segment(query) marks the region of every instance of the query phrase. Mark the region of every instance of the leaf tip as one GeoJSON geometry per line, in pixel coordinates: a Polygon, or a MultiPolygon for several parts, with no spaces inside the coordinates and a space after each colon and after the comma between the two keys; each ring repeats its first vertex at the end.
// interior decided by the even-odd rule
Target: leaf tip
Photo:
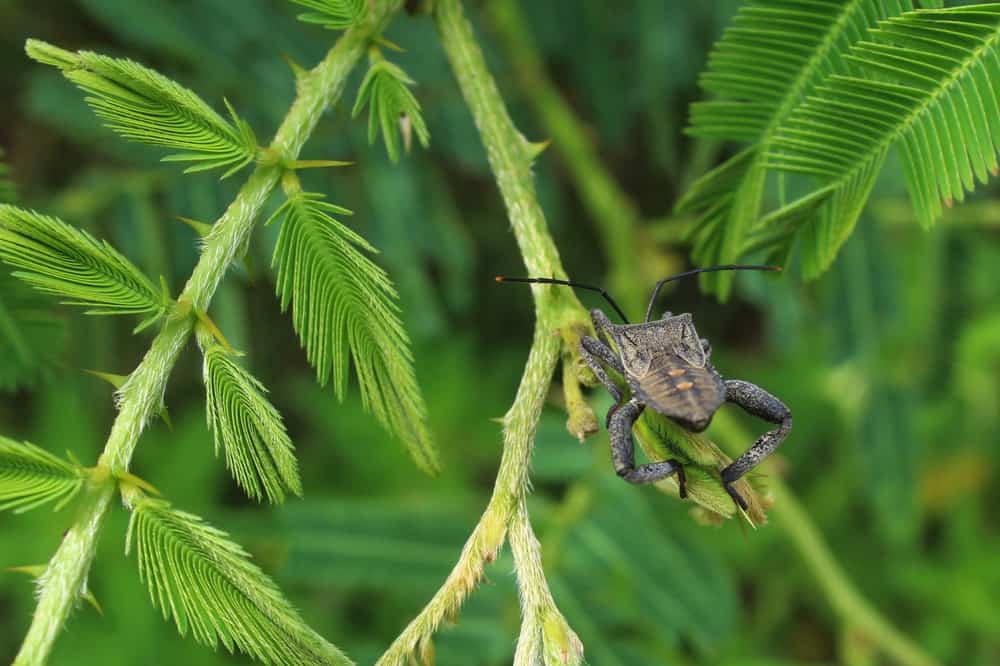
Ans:
{"type": "Polygon", "coordinates": [[[78,65],[79,60],[76,54],[41,40],[30,38],[25,41],[25,53],[34,60],[40,63],[57,67],[61,69],[69,69],[78,65]]]}

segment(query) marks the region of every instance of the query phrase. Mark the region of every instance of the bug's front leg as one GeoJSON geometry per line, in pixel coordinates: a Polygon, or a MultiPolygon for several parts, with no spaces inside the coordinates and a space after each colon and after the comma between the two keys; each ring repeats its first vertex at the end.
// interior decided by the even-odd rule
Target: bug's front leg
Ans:
{"type": "Polygon", "coordinates": [[[607,389],[615,401],[615,405],[609,413],[609,420],[612,412],[621,404],[623,396],[622,392],[617,385],[608,375],[604,368],[605,364],[620,374],[624,375],[624,368],[620,360],[614,353],[612,349],[598,339],[588,336],[582,336],[580,343],[580,352],[582,357],[597,378],[607,389]]]}
{"type": "Polygon", "coordinates": [[[738,380],[727,380],[725,384],[726,388],[726,400],[739,406],[749,413],[771,423],[779,424],[778,428],[769,431],[760,436],[753,445],[722,471],[721,475],[725,489],[739,506],[746,511],[748,503],[733,489],[732,484],[774,451],[787,436],[792,426],[792,418],[790,410],[777,398],[763,389],[749,382],[738,380]]]}
{"type": "Polygon", "coordinates": [[[597,378],[607,389],[615,401],[615,404],[608,413],[606,420],[606,427],[610,422],[610,418],[620,406],[623,396],[622,392],[614,381],[610,379],[604,367],[606,365],[621,375],[625,375],[624,367],[619,357],[614,351],[602,338],[611,340],[611,331],[613,324],[601,310],[595,309],[590,313],[598,337],[583,336],[581,340],[580,349],[581,356],[594,373],[597,378]]]}
{"type": "Polygon", "coordinates": [[[634,442],[632,436],[632,428],[643,409],[633,398],[611,414],[608,425],[613,462],[617,474],[628,482],[635,484],[643,484],[656,482],[672,474],[677,473],[681,499],[687,498],[686,481],[683,468],[678,460],[673,460],[650,463],[635,467],[634,442]]]}

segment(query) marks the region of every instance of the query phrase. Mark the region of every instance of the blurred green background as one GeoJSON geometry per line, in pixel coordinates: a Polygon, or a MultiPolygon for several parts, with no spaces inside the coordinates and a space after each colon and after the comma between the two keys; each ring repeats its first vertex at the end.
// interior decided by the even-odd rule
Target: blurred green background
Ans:
{"type": "MultiPolygon", "coordinates": [[[[496,287],[492,276],[524,272],[485,155],[428,19],[399,16],[387,35],[407,50],[394,58],[416,79],[433,145],[393,165],[347,111],[362,72],[307,145],[303,158],[354,159],[356,167],[306,174],[307,187],[356,212],[349,222],[382,251],[380,259],[398,285],[445,473],[431,480],[363,413],[356,394],[342,405],[316,385],[287,317],[280,314],[268,265],[276,227],[257,230],[248,267],[234,268],[213,302],[213,316],[283,413],[299,455],[307,497],[278,508],[250,504],[229,477],[206,429],[199,357],[191,346],[171,378],[166,398],[175,428],[153,423],[138,448],[133,469],[177,505],[232,533],[276,580],[315,628],[362,664],[371,664],[442,583],[489,495],[500,454],[499,416],[509,407],[530,343],[533,309],[527,289],[496,287]]],[[[696,281],[679,284],[668,296],[670,310],[693,312],[723,374],[759,383],[784,399],[795,415],[795,429],[778,455],[787,481],[859,590],[906,634],[945,664],[1000,664],[1000,484],[996,482],[1000,404],[1000,210],[995,187],[984,187],[927,234],[916,226],[898,169],[889,167],[834,268],[816,283],[801,283],[793,267],[778,279],[743,273],[735,299],[724,305],[699,295],[696,281]]],[[[153,149],[130,145],[101,128],[72,85],[22,55],[26,37],[138,59],[189,86],[218,108],[225,96],[265,141],[288,108],[294,83],[282,55],[311,66],[336,35],[295,21],[296,7],[277,0],[33,0],[0,0],[0,60],[6,102],[0,108],[0,139],[22,204],[63,218],[109,240],[149,274],[164,276],[175,294],[197,259],[197,237],[176,215],[212,222],[231,198],[242,177],[183,176],[153,149]]],[[[682,502],[617,480],[603,432],[581,445],[566,432],[557,389],[537,439],[532,512],[556,601],[583,641],[592,665],[715,664],[754,666],[878,661],[834,613],[820,586],[779,524],[749,532],[733,521],[717,529],[697,525],[682,502]]],[[[699,97],[696,74],[738,3],[632,0],[609,11],[606,2],[521,2],[526,26],[552,80],[579,118],[602,163],[635,207],[627,266],[606,245],[619,220],[595,214],[559,145],[536,161],[537,188],[567,271],[578,280],[600,284],[614,272],[619,298],[635,308],[658,276],[687,267],[681,233],[689,220],[671,218],[671,206],[689,183],[735,148],[683,137],[687,105],[699,97]]],[[[20,289],[3,273],[0,294],[28,325],[41,366],[21,367],[0,347],[0,432],[94,464],[115,415],[110,387],[81,369],[127,374],[148,346],[150,334],[130,335],[132,321],[84,316],[20,289]]],[[[57,642],[53,664],[222,664],[248,661],[181,639],[153,608],[123,547],[126,514],[119,509],[107,525],[89,583],[105,614],[83,606],[57,642]]],[[[510,664],[519,620],[511,562],[507,554],[488,569],[488,580],[436,640],[439,665],[510,664]]],[[[533,141],[553,136],[539,113],[540,95],[481,2],[467,7],[518,127],[533,141]]],[[[45,563],[74,515],[72,509],[0,516],[0,567],[45,563]]],[[[23,574],[0,573],[0,662],[12,660],[33,610],[32,584],[23,574]]],[[[755,435],[766,426],[735,414],[729,419],[755,435]]],[[[610,399],[595,391],[594,405],[602,414],[610,399]]]]}

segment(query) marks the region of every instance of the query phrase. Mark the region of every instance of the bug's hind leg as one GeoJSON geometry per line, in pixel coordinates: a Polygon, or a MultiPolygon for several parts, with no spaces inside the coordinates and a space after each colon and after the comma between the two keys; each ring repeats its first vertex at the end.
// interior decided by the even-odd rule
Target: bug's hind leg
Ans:
{"type": "Polygon", "coordinates": [[[748,503],[733,489],[732,484],[774,451],[787,436],[792,426],[792,418],[790,410],[777,398],[758,386],[742,380],[727,380],[725,384],[726,388],[726,401],[738,405],[747,412],[770,423],[779,424],[778,428],[769,431],[760,436],[753,445],[722,471],[721,476],[725,488],[736,503],[746,511],[748,503]]]}
{"type": "Polygon", "coordinates": [[[609,420],[609,430],[611,449],[614,466],[618,475],[632,484],[646,484],[658,481],[672,474],[677,474],[681,498],[687,498],[686,480],[683,468],[677,459],[635,466],[634,443],[632,436],[632,426],[641,413],[642,407],[634,400],[630,400],[613,413],[609,420]]]}

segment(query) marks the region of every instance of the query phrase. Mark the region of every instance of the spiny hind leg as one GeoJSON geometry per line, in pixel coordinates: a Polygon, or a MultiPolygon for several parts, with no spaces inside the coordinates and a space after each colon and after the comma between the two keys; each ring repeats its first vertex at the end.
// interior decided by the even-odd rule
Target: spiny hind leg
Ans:
{"type": "Polygon", "coordinates": [[[753,445],[722,471],[721,476],[725,488],[736,503],[746,511],[747,503],[731,485],[774,451],[788,435],[792,426],[792,418],[790,410],[777,398],[757,385],[741,380],[727,380],[725,384],[726,388],[726,401],[738,405],[747,412],[770,423],[779,424],[778,428],[769,431],[760,436],[753,445]]]}
{"type": "Polygon", "coordinates": [[[681,499],[687,498],[685,473],[679,461],[672,460],[649,463],[636,467],[635,462],[634,441],[632,437],[632,428],[643,409],[633,398],[623,405],[611,415],[608,425],[613,463],[617,474],[629,483],[638,484],[653,483],[673,474],[677,474],[681,499]]]}

